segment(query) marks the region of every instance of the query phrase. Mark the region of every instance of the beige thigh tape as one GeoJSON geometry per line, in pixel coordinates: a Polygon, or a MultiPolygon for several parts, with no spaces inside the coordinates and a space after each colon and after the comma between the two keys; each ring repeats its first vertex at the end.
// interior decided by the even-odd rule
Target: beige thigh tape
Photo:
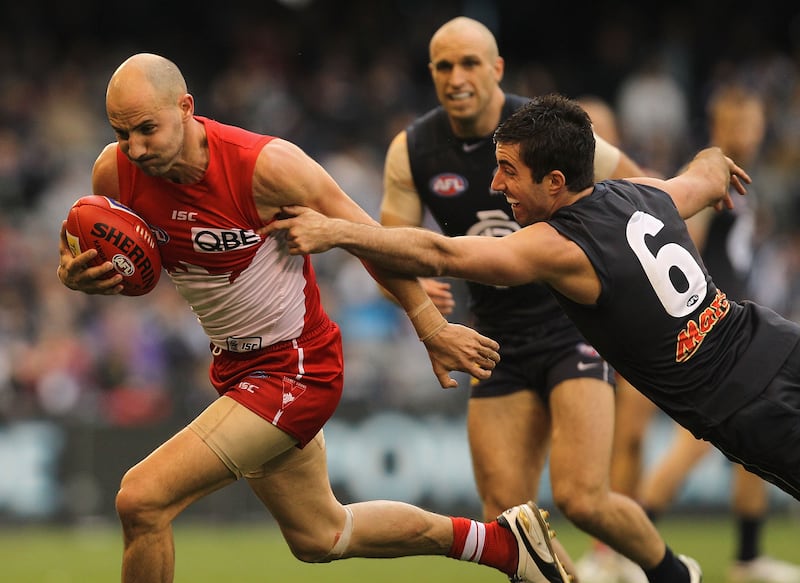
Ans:
{"type": "Polygon", "coordinates": [[[236,401],[222,395],[188,425],[220,458],[236,477],[257,478],[262,476],[264,465],[281,453],[296,445],[296,440],[236,401]]]}

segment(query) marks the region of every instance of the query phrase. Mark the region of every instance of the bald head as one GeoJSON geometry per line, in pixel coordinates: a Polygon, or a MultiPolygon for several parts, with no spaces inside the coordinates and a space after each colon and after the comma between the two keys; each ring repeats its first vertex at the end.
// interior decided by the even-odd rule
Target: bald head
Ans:
{"type": "Polygon", "coordinates": [[[106,111],[109,122],[116,135],[119,150],[150,176],[163,177],[179,182],[197,179],[195,174],[187,173],[187,169],[205,169],[207,162],[204,147],[205,134],[202,123],[194,118],[194,99],[187,91],[186,83],[177,66],[167,58],[147,53],[132,55],[116,69],[109,82],[106,95],[106,111]]]}
{"type": "Polygon", "coordinates": [[[500,56],[496,40],[493,34],[485,25],[478,21],[467,17],[460,16],[450,20],[440,27],[432,36],[429,46],[430,61],[435,61],[435,55],[441,45],[448,45],[454,42],[471,44],[478,51],[482,52],[488,60],[493,60],[500,56]]]}
{"type": "Polygon", "coordinates": [[[128,96],[147,92],[154,101],[159,104],[175,104],[187,91],[185,79],[176,65],[170,60],[158,55],[147,53],[138,53],[125,60],[113,74],[109,82],[106,96],[107,104],[123,100],[128,96]]]}
{"type": "Polygon", "coordinates": [[[505,97],[499,85],[503,77],[504,63],[498,52],[497,42],[489,29],[480,22],[466,17],[457,17],[445,23],[434,34],[430,42],[430,58],[429,67],[438,99],[447,114],[454,134],[463,139],[487,136],[494,130],[499,122],[505,97]]]}

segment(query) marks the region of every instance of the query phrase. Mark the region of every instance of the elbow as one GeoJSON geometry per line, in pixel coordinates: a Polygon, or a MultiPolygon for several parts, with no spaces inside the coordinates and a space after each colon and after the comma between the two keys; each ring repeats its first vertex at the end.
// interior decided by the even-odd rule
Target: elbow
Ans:
{"type": "Polygon", "coordinates": [[[442,262],[436,260],[428,254],[425,256],[421,257],[413,263],[410,269],[414,275],[421,277],[444,277],[449,275],[446,265],[442,262]]]}
{"type": "Polygon", "coordinates": [[[444,264],[438,263],[440,264],[432,265],[430,269],[430,273],[429,277],[446,277],[452,275],[451,273],[444,264]]]}
{"type": "Polygon", "coordinates": [[[453,262],[453,256],[449,254],[447,250],[440,245],[436,245],[419,256],[429,271],[429,277],[445,277],[454,275],[453,262]]]}

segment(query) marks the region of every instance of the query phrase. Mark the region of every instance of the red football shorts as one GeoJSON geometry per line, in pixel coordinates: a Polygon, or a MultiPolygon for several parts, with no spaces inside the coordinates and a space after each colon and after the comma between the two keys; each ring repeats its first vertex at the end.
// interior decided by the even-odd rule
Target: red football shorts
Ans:
{"type": "Polygon", "coordinates": [[[230,397],[296,439],[301,448],[311,441],[335,411],[341,397],[343,386],[343,359],[341,334],[336,322],[328,320],[295,340],[275,344],[261,350],[239,353],[215,349],[210,369],[210,379],[218,394],[230,397]]]}

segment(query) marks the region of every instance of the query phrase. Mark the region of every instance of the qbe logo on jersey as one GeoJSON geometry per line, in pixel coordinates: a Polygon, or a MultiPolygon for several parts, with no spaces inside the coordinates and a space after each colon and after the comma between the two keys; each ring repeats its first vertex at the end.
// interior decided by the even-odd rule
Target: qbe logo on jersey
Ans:
{"type": "Polygon", "coordinates": [[[466,191],[469,184],[468,180],[463,176],[453,173],[443,173],[435,176],[430,180],[429,185],[431,191],[440,196],[447,197],[457,196],[466,191]]]}
{"type": "Polygon", "coordinates": [[[216,253],[233,251],[247,248],[260,244],[261,240],[260,236],[252,230],[235,229],[202,228],[196,227],[191,229],[192,235],[193,247],[196,252],[203,253],[216,253]]]}

